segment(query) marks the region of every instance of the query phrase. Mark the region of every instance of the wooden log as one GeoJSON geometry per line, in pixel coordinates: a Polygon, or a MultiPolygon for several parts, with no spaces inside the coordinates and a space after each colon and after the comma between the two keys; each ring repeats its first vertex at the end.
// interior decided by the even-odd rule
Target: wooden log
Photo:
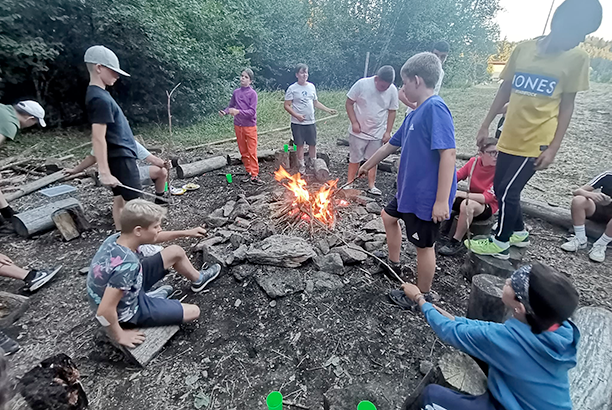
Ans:
{"type": "MultiPolygon", "coordinates": [[[[276,157],[275,156],[275,151],[271,150],[261,150],[257,152],[258,161],[274,161],[276,157]]],[[[231,153],[227,155],[227,165],[238,165],[242,164],[242,157],[240,153],[231,153]]]]}
{"type": "Polygon", "coordinates": [[[297,156],[297,152],[295,151],[291,151],[289,152],[290,160],[290,169],[295,170],[297,170],[298,166],[297,156]]]}
{"type": "Polygon", "coordinates": [[[318,158],[313,162],[313,166],[315,177],[319,182],[325,182],[331,179],[330,174],[330,173],[328,168],[324,160],[319,158],[318,158]]]}
{"type": "Polygon", "coordinates": [[[25,175],[17,175],[17,176],[9,178],[4,178],[0,179],[0,187],[5,186],[18,184],[22,184],[27,180],[27,176],[25,175]]]}
{"type": "Polygon", "coordinates": [[[496,276],[485,274],[480,274],[473,277],[471,291],[468,304],[467,317],[471,319],[481,320],[502,323],[512,315],[512,311],[502,303],[502,297],[505,280],[496,276]]]}
{"type": "Polygon", "coordinates": [[[466,394],[475,395],[480,395],[485,393],[487,388],[487,377],[476,362],[472,358],[465,354],[459,351],[447,354],[442,357],[439,362],[440,373],[442,378],[446,384],[455,390],[466,394]]]}
{"type": "Polygon", "coordinates": [[[0,328],[5,328],[13,324],[29,307],[29,298],[27,297],[6,292],[0,290],[0,328]]]}
{"type": "Polygon", "coordinates": [[[168,326],[135,329],[145,334],[145,342],[132,349],[124,347],[124,351],[128,358],[134,362],[134,363],[144,367],[159,353],[167,342],[179,331],[179,325],[172,325],[168,326]]]}
{"type": "Polygon", "coordinates": [[[580,342],[577,354],[577,366],[569,371],[570,392],[574,409],[612,409],[612,360],[610,360],[610,351],[612,351],[612,311],[603,308],[591,307],[582,307],[574,314],[573,320],[579,329],[581,334],[580,342]]]}
{"type": "Polygon", "coordinates": [[[9,195],[5,195],[5,199],[9,202],[31,193],[63,179],[65,175],[63,171],[59,171],[41,178],[37,180],[22,186],[19,190],[9,195]]]}
{"type": "Polygon", "coordinates": [[[206,172],[217,169],[221,168],[227,165],[228,161],[226,156],[218,156],[191,163],[185,164],[180,164],[177,168],[177,174],[178,178],[188,178],[201,175],[206,172]]]}
{"type": "MultiPolygon", "coordinates": [[[[317,152],[317,158],[322,159],[323,159],[328,167],[329,167],[330,163],[330,158],[328,154],[326,153],[321,152],[317,152]]],[[[304,155],[305,160],[306,160],[311,157],[309,157],[309,152],[305,152],[304,155]]]]}
{"type": "Polygon", "coordinates": [[[69,241],[76,238],[80,236],[80,232],[77,228],[76,224],[70,215],[66,210],[62,210],[53,212],[52,219],[56,227],[60,233],[63,237],[65,241],[69,241]]]}
{"type": "Polygon", "coordinates": [[[70,198],[48,204],[40,207],[16,214],[13,218],[13,223],[16,233],[23,237],[29,237],[35,234],[42,233],[55,227],[52,217],[53,213],[59,210],[70,208],[77,206],[82,210],[82,206],[78,200],[74,198],[70,198]]]}
{"type": "Polygon", "coordinates": [[[282,166],[287,171],[290,167],[290,163],[289,152],[281,151],[277,151],[275,154],[274,169],[276,170],[280,168],[282,166]]]}
{"type": "Polygon", "coordinates": [[[468,252],[465,258],[464,263],[461,268],[462,273],[467,280],[471,281],[474,276],[480,274],[487,274],[499,277],[503,279],[509,278],[515,270],[515,268],[509,260],[503,260],[489,256],[478,255],[472,252],[468,252]]]}

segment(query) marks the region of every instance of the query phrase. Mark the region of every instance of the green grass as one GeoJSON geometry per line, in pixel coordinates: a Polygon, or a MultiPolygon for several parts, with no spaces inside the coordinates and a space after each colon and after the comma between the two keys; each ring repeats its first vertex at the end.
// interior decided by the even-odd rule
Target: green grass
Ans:
{"type": "MultiPolygon", "coordinates": [[[[204,120],[188,127],[175,127],[171,139],[166,124],[139,126],[134,129],[134,134],[140,134],[148,145],[167,145],[170,151],[184,147],[201,144],[234,136],[232,118],[210,115],[204,120]]],[[[474,141],[477,129],[491,102],[495,91],[494,87],[473,87],[465,89],[443,89],[442,94],[454,115],[457,134],[458,151],[467,153],[474,152],[474,141]]],[[[90,134],[88,126],[61,130],[27,130],[14,141],[4,145],[2,149],[3,156],[15,155],[34,144],[40,144],[35,153],[42,157],[62,153],[89,140],[90,134]]],[[[317,124],[321,142],[334,146],[336,138],[347,136],[348,120],[345,110],[346,90],[319,91],[319,100],[328,107],[338,110],[340,116],[317,124]]],[[[289,116],[283,108],[284,92],[280,91],[268,92],[259,92],[259,101],[257,114],[258,120],[259,133],[289,125],[289,116]]],[[[261,136],[260,143],[263,147],[274,146],[285,143],[290,135],[289,130],[261,136]]],[[[395,123],[395,130],[399,127],[404,117],[405,107],[401,107],[395,123]]],[[[76,158],[80,158],[86,155],[90,149],[84,148],[73,152],[76,158]]],[[[324,118],[327,114],[317,110],[317,118],[324,118]]]]}

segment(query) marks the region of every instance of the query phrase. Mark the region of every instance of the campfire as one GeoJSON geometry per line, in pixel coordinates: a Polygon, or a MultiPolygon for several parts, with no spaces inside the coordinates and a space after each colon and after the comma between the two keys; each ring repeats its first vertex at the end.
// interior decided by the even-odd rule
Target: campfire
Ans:
{"type": "Polygon", "coordinates": [[[313,218],[325,226],[331,229],[335,228],[336,218],[336,208],[341,207],[348,206],[348,202],[343,199],[335,200],[333,197],[337,187],[338,180],[331,180],[322,186],[315,192],[309,191],[307,182],[303,179],[299,173],[291,175],[281,166],[275,173],[275,179],[280,182],[293,194],[293,201],[284,201],[279,204],[279,209],[274,213],[273,218],[278,224],[287,224],[287,228],[300,226],[303,223],[310,226],[311,235],[314,229],[313,224],[313,218]]]}

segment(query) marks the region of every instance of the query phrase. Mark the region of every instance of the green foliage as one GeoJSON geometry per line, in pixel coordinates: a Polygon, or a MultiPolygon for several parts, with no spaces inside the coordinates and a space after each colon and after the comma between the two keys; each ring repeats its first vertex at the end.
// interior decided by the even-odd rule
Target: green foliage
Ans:
{"type": "Polygon", "coordinates": [[[91,45],[103,44],[115,51],[124,69],[133,75],[129,78],[122,78],[111,91],[132,122],[166,123],[166,91],[181,81],[172,103],[173,120],[176,125],[187,124],[226,105],[242,67],[251,65],[256,73],[255,87],[267,89],[284,88],[295,79],[292,68],[301,61],[310,65],[311,80],[321,88],[346,88],[363,75],[366,52],[371,53],[368,75],[372,74],[382,65],[391,64],[398,70],[406,59],[417,52],[429,50],[435,41],[445,38],[452,46],[446,68],[445,85],[469,85],[485,79],[487,58],[493,51],[498,29],[492,20],[499,7],[498,0],[244,0],[124,0],[120,2],[108,0],[2,0],[0,7],[0,98],[6,103],[29,97],[41,101],[49,113],[49,123],[61,126],[85,122],[83,102],[88,79],[82,59],[84,51],[91,45]]]}

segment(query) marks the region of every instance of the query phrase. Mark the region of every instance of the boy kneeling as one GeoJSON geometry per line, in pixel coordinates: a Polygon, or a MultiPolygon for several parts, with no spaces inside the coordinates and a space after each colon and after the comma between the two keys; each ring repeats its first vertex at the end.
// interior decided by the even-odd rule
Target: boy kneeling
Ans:
{"type": "Polygon", "coordinates": [[[190,304],[182,304],[177,300],[167,299],[169,292],[146,293],[168,273],[167,269],[173,267],[178,273],[191,281],[193,292],[200,292],[219,275],[220,267],[217,263],[205,270],[199,271],[193,267],[183,249],[176,245],[169,246],[158,253],[141,260],[136,254],[139,245],[155,243],[161,228],[161,221],[165,214],[165,209],[155,204],[139,199],[127,203],[120,216],[121,233],[115,234],[106,239],[92,260],[87,280],[87,288],[90,304],[101,324],[108,329],[109,335],[121,345],[132,347],[144,341],[144,334],[134,330],[124,330],[123,327],[149,327],[173,325],[196,320],[200,314],[198,306],[190,304]]]}

